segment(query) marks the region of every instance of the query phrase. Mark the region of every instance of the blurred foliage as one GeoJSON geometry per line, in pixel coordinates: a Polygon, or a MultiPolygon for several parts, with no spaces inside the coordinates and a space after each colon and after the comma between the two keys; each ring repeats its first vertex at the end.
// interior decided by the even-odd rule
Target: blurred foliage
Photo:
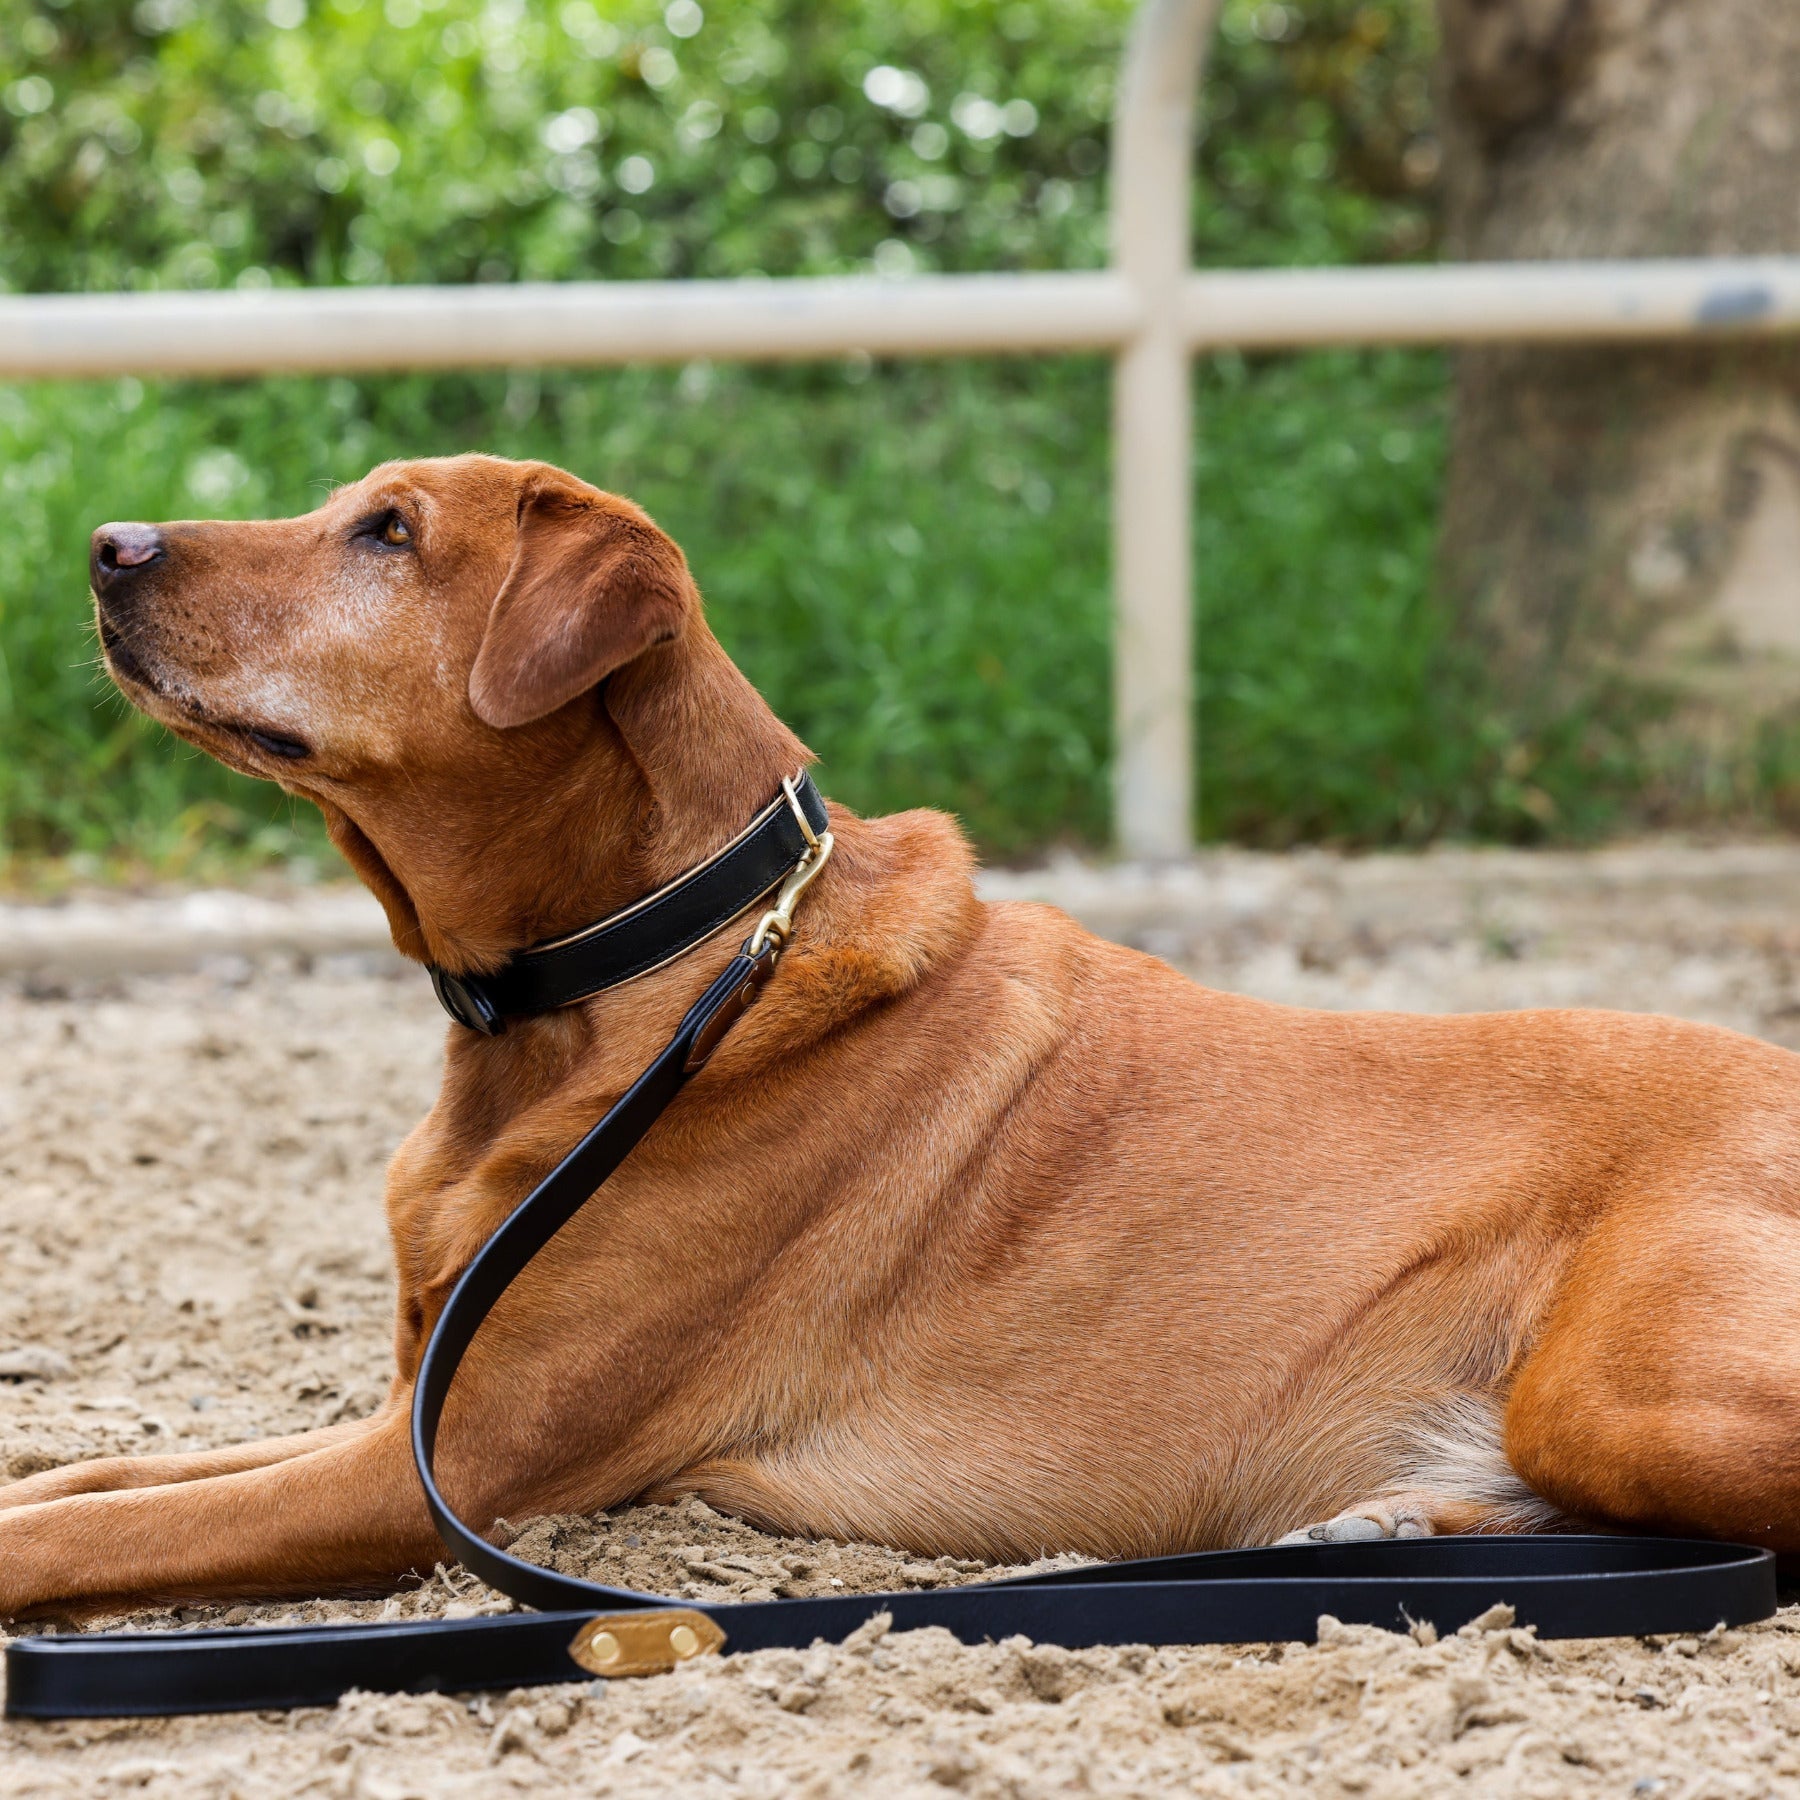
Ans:
{"type": "MultiPolygon", "coordinates": [[[[1096,265],[1104,259],[1107,125],[1130,0],[669,0],[665,7],[488,0],[136,0],[0,0],[0,213],[0,283],[30,289],[712,276],[1096,265]]],[[[1203,259],[1318,262],[1419,254],[1430,237],[1427,0],[1310,0],[1306,7],[1228,0],[1207,86],[1197,237],[1203,259]]]]}
{"type": "Polygon", "coordinates": [[[1417,259],[1433,249],[1436,233],[1434,193],[1440,157],[1432,129],[1431,66],[1435,43],[1429,0],[1368,4],[1353,0],[1304,0],[1304,4],[1240,4],[1227,0],[1205,85],[1195,220],[1195,261],[1207,265],[1311,265],[1417,259]]]}
{"type": "MultiPolygon", "coordinates": [[[[796,0],[670,0],[666,7],[455,0],[0,1],[0,282],[19,290],[1093,266],[1104,260],[1107,125],[1126,0],[934,0],[801,6],[796,0]]],[[[1105,837],[1108,740],[1107,369],[1096,359],[955,363],[266,381],[60,384],[0,391],[0,844],[15,855],[112,859],[204,873],[208,857],[317,854],[317,830],[276,795],[218,770],[131,714],[96,675],[83,598],[85,533],[102,518],[295,512],[382,457],[479,449],[547,457],[642,499],[687,548],[726,646],[822,756],[830,790],[862,809],[947,805],[996,853],[1105,837]]],[[[1414,841],[1447,831],[1522,837],[1602,823],[1625,777],[1592,730],[1520,743],[1450,648],[1428,579],[1445,428],[1445,365],[1436,354],[1333,355],[1215,360],[1203,371],[1197,489],[1204,831],[1256,841],[1414,841]]],[[[1207,79],[1195,254],[1209,263],[1365,261],[1430,254],[1433,239],[1428,0],[1228,1],[1207,79]]]]}
{"type": "Polygon", "coordinates": [[[488,280],[811,273],[865,266],[884,241],[889,268],[903,267],[902,243],[947,266],[1092,261],[1112,57],[1124,13],[1118,4],[1041,0],[1001,7],[824,5],[793,0],[715,0],[710,19],[695,0],[599,11],[587,0],[551,7],[521,1],[301,0],[196,5],[189,0],[74,0],[20,11],[16,46],[29,73],[6,89],[13,141],[5,153],[8,216],[75,222],[74,242],[55,230],[6,245],[6,278],[29,287],[488,280]]]}

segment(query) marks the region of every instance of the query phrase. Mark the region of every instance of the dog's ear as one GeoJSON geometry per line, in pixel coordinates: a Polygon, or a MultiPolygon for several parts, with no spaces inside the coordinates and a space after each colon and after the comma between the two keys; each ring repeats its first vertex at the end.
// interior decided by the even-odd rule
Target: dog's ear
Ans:
{"type": "Polygon", "coordinates": [[[553,712],[650,648],[678,636],[690,612],[691,581],[680,549],[636,509],[563,476],[547,474],[530,478],[520,494],[515,556],[492,608],[469,681],[470,704],[484,723],[501,728],[523,725],[553,712]]]}

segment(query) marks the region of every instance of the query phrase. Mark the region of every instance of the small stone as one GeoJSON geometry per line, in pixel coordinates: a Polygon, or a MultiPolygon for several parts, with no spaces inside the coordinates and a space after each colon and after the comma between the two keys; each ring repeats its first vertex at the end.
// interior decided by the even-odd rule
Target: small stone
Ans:
{"type": "Polygon", "coordinates": [[[892,1614],[884,1611],[875,1614],[845,1638],[842,1647],[846,1653],[857,1656],[869,1656],[892,1628],[892,1614]]]}
{"type": "Polygon", "coordinates": [[[567,1699],[553,1698],[538,1705],[534,1711],[534,1719],[538,1730],[546,1736],[554,1737],[562,1735],[570,1729],[575,1717],[575,1709],[567,1699]]]}
{"type": "Polygon", "coordinates": [[[978,1772],[980,1764],[968,1748],[951,1740],[938,1738],[929,1745],[926,1773],[931,1782],[956,1790],[964,1787],[978,1772]]]}
{"type": "Polygon", "coordinates": [[[496,1761],[515,1750],[535,1755],[536,1722],[531,1712],[523,1706],[516,1706],[509,1709],[494,1729],[489,1745],[489,1760],[496,1761]]]}
{"type": "Polygon", "coordinates": [[[633,1760],[649,1747],[647,1741],[628,1729],[618,1733],[602,1761],[608,1764],[622,1764],[633,1760]]]}
{"type": "Polygon", "coordinates": [[[27,1380],[46,1381],[68,1378],[73,1372],[69,1359],[57,1352],[40,1344],[26,1344],[0,1354],[0,1380],[23,1381],[27,1380]]]}
{"type": "Polygon", "coordinates": [[[1459,1629],[1457,1636],[1464,1638],[1472,1638],[1488,1633],[1508,1630],[1514,1625],[1516,1616],[1513,1606],[1503,1603],[1497,1603],[1459,1629]]]}

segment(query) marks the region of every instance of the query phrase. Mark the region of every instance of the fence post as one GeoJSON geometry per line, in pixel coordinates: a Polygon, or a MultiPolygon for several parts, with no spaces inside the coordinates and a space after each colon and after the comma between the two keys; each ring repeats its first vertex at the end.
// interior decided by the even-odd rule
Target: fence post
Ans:
{"type": "Polygon", "coordinates": [[[1191,433],[1190,349],[1183,316],[1183,284],[1191,264],[1190,203],[1194,115],[1200,75],[1220,0],[1145,0],[1134,19],[1121,70],[1113,130],[1111,216],[1113,262],[1132,290],[1139,319],[1116,364],[1113,413],[1114,813],[1118,846],[1129,856],[1167,860],[1191,851],[1195,770],[1192,728],[1191,433]]]}

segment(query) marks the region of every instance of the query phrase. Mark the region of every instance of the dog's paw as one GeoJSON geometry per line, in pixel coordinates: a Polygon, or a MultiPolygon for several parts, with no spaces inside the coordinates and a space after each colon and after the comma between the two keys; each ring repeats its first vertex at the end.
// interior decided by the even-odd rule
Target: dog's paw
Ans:
{"type": "Polygon", "coordinates": [[[1278,1546],[1310,1544],[1333,1544],[1423,1537],[1435,1535],[1431,1518],[1411,1508],[1392,1508],[1375,1502],[1345,1511],[1328,1520],[1300,1528],[1274,1540],[1278,1546]]]}

